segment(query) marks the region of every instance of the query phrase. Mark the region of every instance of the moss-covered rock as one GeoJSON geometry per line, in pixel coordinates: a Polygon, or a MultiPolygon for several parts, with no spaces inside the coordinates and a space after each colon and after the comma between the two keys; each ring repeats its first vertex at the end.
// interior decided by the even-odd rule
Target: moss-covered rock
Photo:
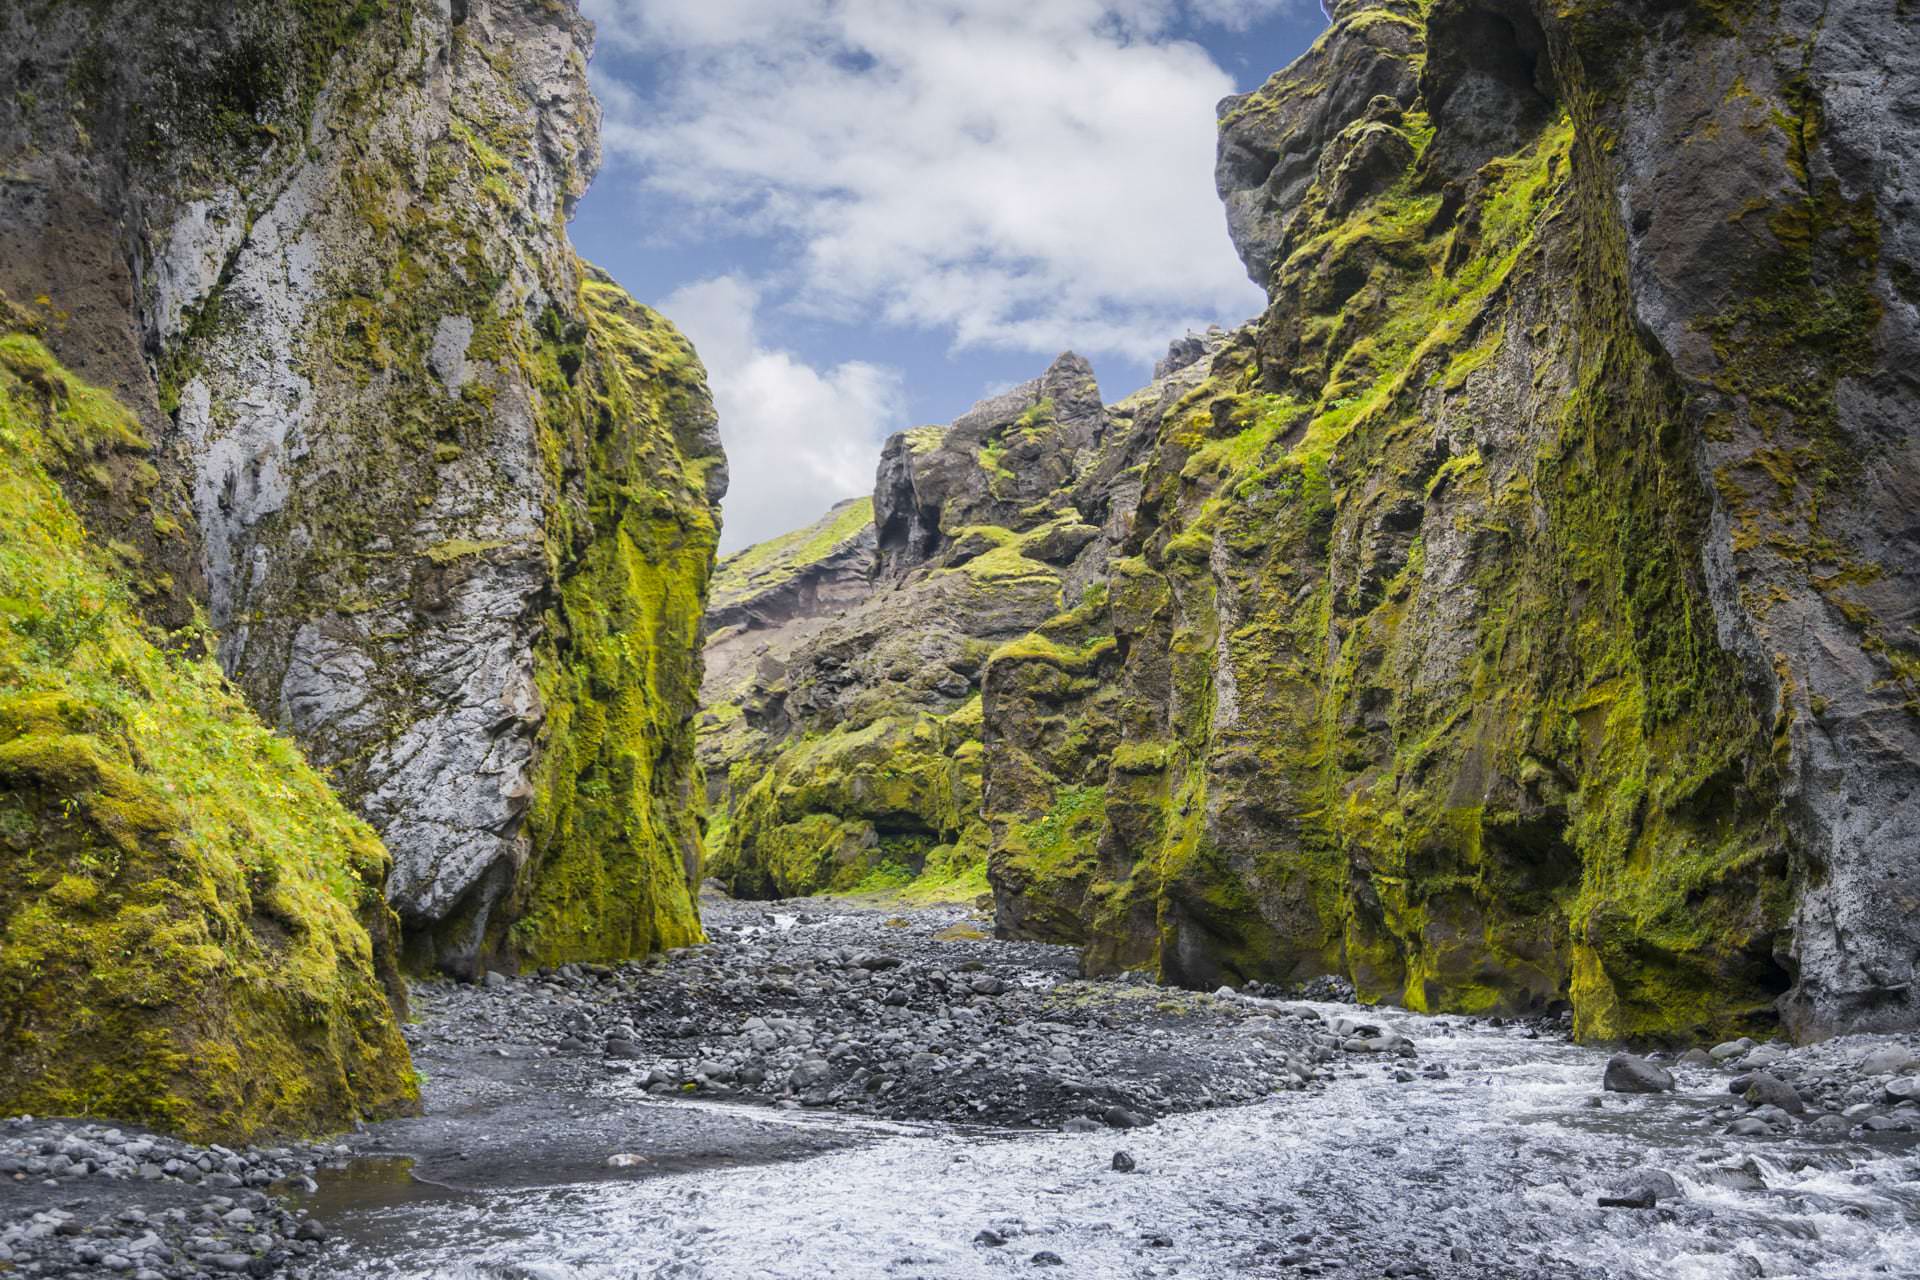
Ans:
{"type": "Polygon", "coordinates": [[[560,585],[534,654],[536,684],[546,716],[537,744],[528,821],[532,857],[509,905],[513,953],[541,963],[624,958],[698,941],[702,935],[690,892],[700,867],[702,803],[691,718],[701,678],[700,628],[718,532],[715,503],[725,479],[704,372],[690,345],[662,316],[636,303],[605,275],[590,269],[581,298],[589,322],[579,348],[549,340],[536,353],[550,489],[571,498],[548,514],[547,541],[551,578],[560,585]]]}
{"type": "MultiPolygon", "coordinates": [[[[28,197],[0,209],[0,283],[49,300],[47,337],[58,349],[97,354],[159,442],[160,487],[190,494],[191,515],[160,502],[175,537],[145,555],[156,609],[203,597],[224,668],[262,713],[299,742],[378,830],[395,858],[387,892],[405,922],[412,961],[463,972],[522,959],[606,958],[697,935],[688,884],[698,860],[699,789],[688,728],[699,679],[697,638],[724,470],[701,368],[681,338],[575,259],[564,224],[598,161],[598,111],[586,84],[591,29],[572,4],[542,0],[354,0],[278,5],[64,1],[0,13],[4,68],[36,88],[0,103],[0,162],[28,197]]],[[[120,539],[116,502],[103,502],[103,529],[120,539]]]]}
{"type": "Polygon", "coordinates": [[[708,655],[713,668],[701,747],[718,807],[713,873],[736,892],[767,897],[911,882],[914,893],[972,897],[984,891],[989,828],[980,806],[984,758],[980,689],[989,656],[1061,609],[1065,591],[1097,575],[1105,541],[1070,490],[1107,435],[1108,418],[1087,362],[1069,353],[1034,381],[978,405],[949,427],[902,432],[887,443],[872,501],[842,506],[814,526],[734,557],[724,571],[735,584],[716,600],[708,655]]]}
{"type": "Polygon", "coordinates": [[[394,1011],[405,999],[396,974],[395,922],[381,892],[389,860],[374,832],[346,811],[292,744],[262,725],[207,658],[160,643],[135,611],[137,593],[122,558],[86,529],[55,478],[149,456],[139,419],[111,395],[70,375],[35,336],[15,330],[0,335],[0,768],[0,1110],[133,1119],[204,1140],[245,1140],[271,1133],[321,1133],[412,1106],[416,1087],[394,1011]]]}
{"type": "Polygon", "coordinates": [[[876,539],[871,497],[841,501],[813,524],[730,555],[717,564],[707,613],[701,710],[697,725],[699,759],[704,769],[709,800],[720,824],[711,843],[718,848],[733,801],[730,780],[737,767],[767,762],[786,733],[783,674],[792,658],[842,614],[858,606],[872,594],[876,539]]]}
{"type": "Polygon", "coordinates": [[[1865,119],[1844,68],[1901,60],[1860,35],[1886,15],[1850,14],[1843,32],[1781,13],[1619,17],[1612,6],[1348,0],[1316,48],[1253,95],[1223,102],[1219,180],[1237,243],[1272,305],[1159,420],[1141,463],[1137,517],[1108,564],[1104,614],[1008,647],[988,678],[988,797],[1012,811],[994,830],[1002,922],[1084,940],[1092,967],[1146,964],[1184,984],[1347,973],[1364,996],[1424,1009],[1514,1011],[1570,1004],[1583,1037],[1680,1040],[1789,1023],[1799,1033],[1910,1021],[1911,913],[1879,888],[1911,879],[1903,836],[1867,845],[1848,790],[1880,796],[1882,831],[1907,832],[1918,764],[1908,668],[1883,588],[1912,569],[1868,529],[1893,491],[1829,450],[1844,438],[1906,476],[1884,427],[1898,392],[1881,364],[1913,332],[1888,322],[1883,213],[1907,154],[1857,164],[1865,119]],[[1808,723],[1875,739],[1842,768],[1808,723]],[[1685,85],[1640,97],[1643,65],[1685,85]],[[1845,127],[1823,113],[1828,94],[1851,103],[1845,127]]]}

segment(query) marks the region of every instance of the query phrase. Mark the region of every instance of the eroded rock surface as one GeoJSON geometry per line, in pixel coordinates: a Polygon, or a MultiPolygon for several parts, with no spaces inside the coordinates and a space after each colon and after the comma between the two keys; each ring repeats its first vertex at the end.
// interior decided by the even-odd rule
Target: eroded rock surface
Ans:
{"type": "MultiPolygon", "coordinates": [[[[1048,624],[1081,645],[1110,632],[1115,653],[1087,696],[1099,715],[1052,758],[1027,752],[1056,803],[1023,831],[1050,856],[1015,858],[1021,827],[995,842],[1003,929],[1084,940],[1094,966],[1146,965],[1189,985],[1344,972],[1365,995],[1425,1008],[1508,1010],[1572,1005],[1582,1035],[1681,1036],[1785,1024],[1802,1037],[1913,1021],[1912,802],[1920,790],[1912,626],[1914,440],[1908,195],[1915,170],[1901,124],[1913,15],[1889,4],[1756,13],[1440,0],[1342,4],[1316,49],[1255,93],[1223,102],[1219,179],[1235,241],[1272,305],[1224,351],[1147,451],[1134,529],[1111,563],[1104,611],[1048,624]]],[[[988,767],[1050,717],[1027,701],[996,702],[988,679],[988,767]]]]}
{"type": "Polygon", "coordinates": [[[47,300],[51,341],[123,384],[161,442],[161,479],[190,493],[193,520],[147,553],[158,614],[204,599],[224,667],[263,712],[296,737],[379,829],[395,860],[389,890],[419,960],[467,969],[484,956],[616,956],[698,936],[686,886],[698,857],[691,730],[700,619],[725,471],[702,369],[683,338],[573,256],[563,225],[598,162],[598,111],[585,82],[591,30],[571,5],[479,0],[452,5],[213,5],[184,0],[163,5],[50,5],[0,17],[12,95],[0,114],[0,153],[10,168],[0,230],[9,251],[0,288],[47,300]]]}
{"type": "Polygon", "coordinates": [[[868,530],[836,532],[836,517],[736,559],[764,563],[769,586],[733,605],[716,598],[710,656],[716,671],[743,669],[734,653],[754,652],[760,665],[729,689],[710,682],[702,748],[717,806],[727,810],[713,840],[713,872],[737,893],[774,897],[919,880],[921,890],[959,897],[981,893],[994,815],[984,804],[983,688],[997,653],[1067,606],[1078,606],[1100,592],[1109,550],[1128,525],[1137,488],[1129,470],[1171,390],[1203,376],[1203,355],[1224,340],[1216,333],[1188,338],[1152,388],[1115,406],[1104,406],[1088,363],[1063,354],[1043,376],[975,406],[948,427],[920,427],[890,438],[879,465],[868,530]],[[808,569],[789,570],[787,542],[813,549],[808,569]],[[756,640],[757,614],[786,618],[756,640]],[[809,601],[799,616],[787,617],[787,594],[809,601]],[[854,564],[872,564],[864,585],[850,578],[854,564]]]}

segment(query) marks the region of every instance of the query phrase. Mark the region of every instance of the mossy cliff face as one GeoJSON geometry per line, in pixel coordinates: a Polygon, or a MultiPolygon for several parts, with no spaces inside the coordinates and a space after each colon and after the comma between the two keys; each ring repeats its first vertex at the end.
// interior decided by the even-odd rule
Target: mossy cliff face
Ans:
{"type": "Polygon", "coordinates": [[[712,834],[719,836],[731,805],[730,778],[734,765],[767,763],[787,730],[781,705],[786,667],[797,652],[837,616],[861,604],[872,592],[876,542],[870,497],[842,501],[813,524],[726,557],[716,567],[708,607],[698,744],[711,809],[723,822],[712,834]]]}
{"type": "Polygon", "coordinates": [[[1029,740],[1014,771],[1052,807],[1004,830],[994,861],[1005,931],[1082,939],[1094,968],[1143,965],[1184,984],[1348,973],[1364,996],[1426,1008],[1511,1011],[1570,1002],[1585,1037],[1687,1038],[1785,1023],[1798,1034],[1912,1022],[1920,730],[1914,699],[1914,405],[1910,227],[1896,212],[1916,169],[1889,100],[1864,86],[1911,80],[1912,16],[1891,4],[1800,9],[1348,0],[1316,49],[1254,94],[1223,102],[1220,183],[1241,254],[1273,303],[1161,420],[1143,466],[1140,503],[1092,615],[1057,618],[1028,643],[1059,651],[1053,683],[1085,716],[1079,736],[1035,734],[1033,699],[985,700],[990,810],[1003,746],[1029,740]]]}
{"type": "Polygon", "coordinates": [[[1914,128],[1912,86],[1920,82],[1920,15],[1911,4],[1882,0],[1848,5],[1724,5],[1655,25],[1656,38],[1624,42],[1605,6],[1576,6],[1560,36],[1597,135],[1610,141],[1616,215],[1625,224],[1634,316],[1682,383],[1697,465],[1715,501],[1705,550],[1719,640],[1738,655],[1760,691],[1776,740],[1801,893],[1790,927],[1797,980],[1785,1008],[1801,1034],[1912,1025],[1920,1013],[1920,745],[1920,536],[1913,517],[1920,484],[1920,221],[1912,203],[1920,178],[1920,135],[1914,128]],[[1634,78],[1658,73],[1670,88],[1650,102],[1630,92],[1634,78]]]}
{"type": "Polygon", "coordinates": [[[1057,612],[1099,574],[1101,531],[1077,502],[1074,484],[1101,452],[1111,423],[1087,362],[1066,354],[1040,378],[976,406],[949,427],[923,427],[894,436],[883,453],[867,530],[835,533],[837,517],[780,542],[817,548],[796,558],[837,567],[799,572],[795,556],[770,545],[738,557],[776,587],[727,606],[742,615],[736,640],[716,616],[715,646],[754,644],[754,667],[732,660],[743,678],[735,691],[707,711],[708,776],[725,773],[712,872],[737,892],[762,896],[917,883],[919,892],[970,895],[983,892],[988,824],[982,810],[983,762],[981,684],[989,656],[1057,612]],[[794,578],[842,583],[854,557],[877,559],[870,585],[820,589],[791,615],[772,593],[794,578]]]}
{"type": "MultiPolygon", "coordinates": [[[[137,415],[61,366],[32,331],[32,318],[0,301],[0,737],[0,1110],[133,1119],[204,1140],[244,1140],[270,1133],[319,1133],[411,1107],[416,1089],[394,1010],[405,997],[396,977],[395,921],[380,891],[390,862],[375,833],[342,806],[291,743],[266,728],[191,643],[167,647],[137,612],[139,594],[127,554],[90,532],[59,484],[96,471],[129,475],[151,459],[137,415]]],[[[152,513],[147,491],[120,494],[132,507],[152,513]]]]}
{"type": "Polygon", "coordinates": [[[0,127],[14,175],[3,233],[42,250],[24,296],[48,296],[56,346],[124,353],[112,363],[149,407],[168,473],[190,490],[197,531],[175,580],[201,579],[223,667],[272,721],[293,735],[379,830],[396,861],[389,887],[416,962],[459,970],[520,959],[608,958],[698,936],[687,884],[699,854],[690,720],[698,681],[697,636],[724,472],[700,365],[676,333],[575,260],[563,224],[597,161],[597,112],[584,79],[591,30],[570,5],[529,0],[211,5],[181,0],[162,5],[42,4],[4,18],[15,68],[33,80],[0,127]]]}

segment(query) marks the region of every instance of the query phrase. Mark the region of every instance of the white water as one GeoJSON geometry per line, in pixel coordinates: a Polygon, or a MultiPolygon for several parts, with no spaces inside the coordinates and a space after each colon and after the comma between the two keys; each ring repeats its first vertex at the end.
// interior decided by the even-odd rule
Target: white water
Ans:
{"type": "Polygon", "coordinates": [[[1723,1073],[1684,1073],[1678,1096],[1594,1099],[1604,1054],[1506,1031],[1403,1016],[1389,1021],[1421,1043],[1420,1065],[1443,1062],[1451,1078],[1394,1084],[1373,1062],[1317,1091],[1242,1108],[1171,1118],[1139,1132],[981,1137],[865,1125],[869,1144],[798,1162],[387,1206],[333,1224],[359,1245],[339,1275],[457,1280],[571,1280],[1002,1276],[1012,1271],[1071,1277],[1380,1275],[1389,1262],[1420,1263],[1434,1276],[1648,1276],[1671,1280],[1744,1280],[1748,1277],[1920,1277],[1920,1163],[1910,1135],[1884,1144],[1723,1137],[1704,1112],[1726,1098],[1723,1073]],[[1655,1211],[1600,1209],[1595,1200],[1618,1174],[1645,1165],[1674,1174],[1688,1195],[1655,1211]],[[1702,1168],[1754,1158],[1768,1189],[1731,1191],[1702,1179],[1702,1168]],[[1139,1162],[1134,1174],[1112,1173],[1109,1157],[1123,1147],[1139,1162]],[[1009,1238],[1004,1248],[978,1247],[972,1237],[988,1226],[1009,1238]],[[1042,1249],[1061,1256],[1064,1267],[1036,1268],[1028,1259],[1042,1249]]]}

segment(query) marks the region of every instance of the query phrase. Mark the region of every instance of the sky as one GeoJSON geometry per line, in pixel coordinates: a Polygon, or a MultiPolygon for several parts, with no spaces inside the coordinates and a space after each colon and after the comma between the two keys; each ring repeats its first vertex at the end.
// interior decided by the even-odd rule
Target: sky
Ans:
{"type": "Polygon", "coordinates": [[[1189,329],[1243,323],[1264,305],[1231,248],[1212,178],[1217,99],[1255,87],[1305,49],[1327,23],[1317,0],[581,0],[599,30],[591,76],[604,110],[602,171],[577,210],[571,234],[579,251],[677,324],[693,342],[709,372],[732,476],[721,549],[728,552],[812,521],[838,499],[871,492],[881,444],[896,429],[950,421],[979,399],[1039,375],[1059,352],[1072,349],[1091,360],[1110,403],[1144,384],[1168,343],[1189,329]]]}

